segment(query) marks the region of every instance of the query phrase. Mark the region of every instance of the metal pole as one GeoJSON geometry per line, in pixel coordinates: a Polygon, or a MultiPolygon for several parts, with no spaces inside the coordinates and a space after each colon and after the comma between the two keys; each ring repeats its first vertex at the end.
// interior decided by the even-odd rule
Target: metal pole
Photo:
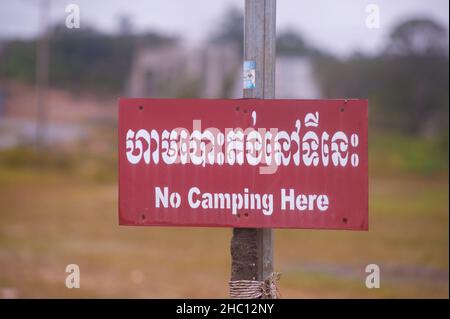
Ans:
{"type": "MultiPolygon", "coordinates": [[[[243,93],[244,98],[263,98],[270,99],[275,97],[275,54],[276,12],[276,0],[245,0],[244,41],[244,61],[256,61],[255,84],[255,88],[245,89],[243,93]]],[[[272,274],[273,270],[273,254],[272,233],[272,229],[234,228],[231,243],[231,253],[232,259],[231,280],[255,280],[262,281],[272,274]]]]}
{"type": "Polygon", "coordinates": [[[41,0],[40,5],[40,14],[41,34],[37,40],[36,63],[36,98],[37,110],[36,133],[36,149],[39,150],[45,145],[46,124],[48,117],[48,112],[46,103],[47,101],[48,74],[49,64],[49,34],[48,25],[50,5],[50,0],[41,0]]]}

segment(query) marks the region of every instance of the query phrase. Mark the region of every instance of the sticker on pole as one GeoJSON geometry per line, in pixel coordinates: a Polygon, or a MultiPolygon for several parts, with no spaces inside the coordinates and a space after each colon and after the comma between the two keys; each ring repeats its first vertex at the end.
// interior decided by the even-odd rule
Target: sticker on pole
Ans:
{"type": "Polygon", "coordinates": [[[121,99],[119,103],[119,223],[124,225],[195,226],[368,230],[368,106],[366,100],[269,100],[251,99],[229,100],[199,99],[121,99]]]}
{"type": "Polygon", "coordinates": [[[243,68],[243,88],[246,89],[252,89],[256,87],[256,61],[248,60],[250,61],[244,61],[243,68]]]}

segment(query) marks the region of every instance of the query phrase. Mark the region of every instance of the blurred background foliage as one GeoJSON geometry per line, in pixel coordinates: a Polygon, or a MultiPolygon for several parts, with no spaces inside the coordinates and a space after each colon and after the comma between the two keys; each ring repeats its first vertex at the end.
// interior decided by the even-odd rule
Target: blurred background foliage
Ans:
{"type": "MultiPolygon", "coordinates": [[[[356,53],[348,58],[339,58],[310,46],[299,33],[292,30],[281,31],[277,36],[277,56],[306,56],[314,62],[314,72],[324,98],[368,98],[370,102],[370,124],[372,128],[414,135],[448,136],[448,104],[449,68],[447,30],[432,20],[417,18],[401,23],[392,30],[385,50],[374,56],[368,56],[356,53]]],[[[81,90],[119,95],[125,91],[134,53],[139,46],[156,47],[181,40],[180,39],[152,32],[143,34],[130,34],[125,24],[122,31],[114,35],[102,34],[87,26],[76,30],[58,26],[54,27],[51,32],[50,86],[62,88],[72,91],[81,90]]],[[[35,40],[15,40],[4,43],[0,56],[0,79],[23,81],[32,84],[35,78],[35,40]]],[[[220,25],[211,35],[209,41],[213,43],[223,42],[234,43],[242,56],[243,36],[243,15],[238,9],[230,9],[224,16],[220,25]]],[[[181,92],[180,96],[189,96],[190,92],[181,92]]]]}
{"type": "MultiPolygon", "coordinates": [[[[67,28],[63,25],[58,25],[52,29],[51,34],[50,50],[51,62],[49,69],[50,73],[49,77],[51,86],[75,91],[86,90],[103,93],[115,93],[123,91],[130,69],[134,51],[138,45],[157,46],[175,41],[175,39],[154,33],[131,35],[124,33],[113,35],[102,34],[88,27],[73,30],[67,28]]],[[[36,40],[15,40],[5,44],[1,54],[0,67],[0,76],[4,79],[24,81],[31,84],[35,81],[35,64],[36,40]]]]}

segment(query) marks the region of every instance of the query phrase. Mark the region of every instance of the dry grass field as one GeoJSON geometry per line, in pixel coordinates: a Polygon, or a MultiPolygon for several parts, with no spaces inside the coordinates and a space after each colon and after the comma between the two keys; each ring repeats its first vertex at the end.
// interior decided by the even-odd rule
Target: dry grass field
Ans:
{"type": "MultiPolygon", "coordinates": [[[[118,226],[117,211],[117,187],[114,179],[100,181],[77,174],[63,174],[49,170],[10,170],[0,170],[0,297],[143,297],[147,298],[190,297],[227,297],[227,282],[230,271],[229,244],[232,230],[220,228],[176,228],[128,227],[118,226]],[[71,263],[79,264],[81,272],[81,289],[67,289],[65,285],[65,266],[71,263]]],[[[448,178],[405,177],[399,178],[370,178],[370,232],[358,232],[305,230],[275,230],[275,256],[276,270],[283,272],[280,288],[284,298],[324,297],[402,298],[417,297],[437,297],[448,298],[448,178]],[[381,268],[381,289],[366,289],[364,267],[370,263],[377,263],[381,268]]]]}

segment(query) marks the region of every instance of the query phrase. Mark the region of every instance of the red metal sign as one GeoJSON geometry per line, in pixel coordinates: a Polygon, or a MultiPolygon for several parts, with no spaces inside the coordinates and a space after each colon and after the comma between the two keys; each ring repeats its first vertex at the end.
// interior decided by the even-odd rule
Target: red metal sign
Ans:
{"type": "Polygon", "coordinates": [[[198,99],[121,99],[119,104],[119,220],[122,225],[211,226],[228,227],[338,229],[368,230],[368,169],[367,100],[266,100],[252,99],[230,100],[198,99]]]}

